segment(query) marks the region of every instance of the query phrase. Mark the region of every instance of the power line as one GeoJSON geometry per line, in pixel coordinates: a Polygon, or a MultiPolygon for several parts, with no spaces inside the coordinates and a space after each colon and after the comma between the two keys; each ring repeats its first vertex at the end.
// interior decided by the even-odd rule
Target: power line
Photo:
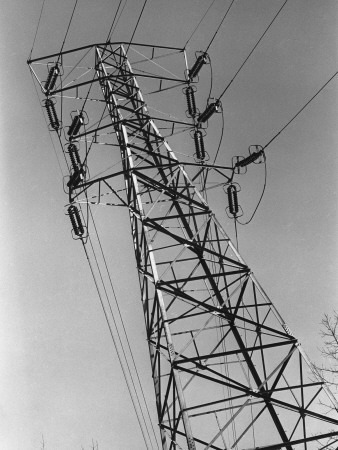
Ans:
{"type": "Polygon", "coordinates": [[[110,39],[116,28],[122,15],[128,0],[125,0],[125,2],[120,12],[113,29],[112,30],[110,35],[110,39]]]}
{"type": "Polygon", "coordinates": [[[111,38],[112,31],[114,26],[115,21],[118,14],[118,12],[122,3],[122,0],[120,0],[119,4],[117,9],[111,26],[107,36],[107,41],[106,39],[107,43],[111,38]]]}
{"type": "MultiPolygon", "coordinates": [[[[328,81],[326,81],[322,87],[314,94],[298,112],[286,123],[278,133],[273,136],[267,144],[263,147],[262,151],[266,149],[296,118],[319,94],[338,74],[338,70],[330,77],[328,81]]],[[[238,220],[236,221],[241,225],[246,225],[250,223],[255,215],[258,208],[261,202],[265,192],[267,180],[267,172],[266,159],[264,155],[265,171],[265,177],[263,189],[260,198],[254,211],[252,215],[249,220],[243,223],[238,220]]]]}
{"type": "Polygon", "coordinates": [[[338,71],[333,74],[325,84],[318,90],[302,108],[289,120],[277,134],[273,136],[273,137],[263,148],[263,150],[267,148],[282,132],[283,131],[289,126],[304,109],[308,106],[323,89],[335,78],[338,73],[338,71]]]}
{"type": "Polygon", "coordinates": [[[273,19],[268,26],[255,45],[250,52],[242,64],[237,71],[232,79],[229,83],[225,88],[222,93],[219,97],[220,100],[233,82],[244,66],[252,54],[266,34],[284,7],[288,1],[289,0],[285,0],[285,1],[274,17],[273,19]]]}
{"type": "Polygon", "coordinates": [[[143,5],[142,9],[140,13],[135,27],[131,38],[129,43],[128,46],[126,53],[128,52],[130,45],[133,39],[137,28],[142,15],[147,2],[147,0],[145,0],[145,1],[143,5]]]}
{"type": "Polygon", "coordinates": [[[211,4],[210,4],[208,8],[199,22],[191,34],[184,46],[184,49],[186,49],[187,44],[188,44],[195,33],[203,20],[215,2],[215,0],[213,0],[211,4]]]}
{"type": "MultiPolygon", "coordinates": [[[[98,242],[106,270],[108,276],[109,282],[117,309],[120,320],[122,324],[123,332],[126,339],[127,344],[136,375],[139,384],[146,409],[156,443],[158,445],[155,431],[152,423],[148,406],[145,396],[136,364],[132,351],[130,343],[126,329],[124,323],[121,311],[118,303],[117,298],[111,276],[101,242],[92,212],[90,206],[89,209],[90,215],[94,226],[95,232],[98,242]]],[[[112,311],[109,299],[108,300],[110,309],[112,314],[112,311]]]]}
{"type": "MultiPolygon", "coordinates": [[[[110,322],[99,287],[94,271],[93,267],[88,254],[85,243],[81,239],[83,247],[89,266],[99,298],[102,309],[104,313],[105,317],[109,330],[120,364],[127,386],[129,393],[137,418],[141,431],[147,450],[149,448],[147,442],[138,412],[128,377],[127,378],[126,370],[122,361],[122,356],[118,347],[110,322]]],[[[92,248],[93,253],[95,258],[94,248],[92,248]]],[[[113,320],[114,322],[114,316],[112,316],[113,320]]]]}
{"type": "Polygon", "coordinates": [[[32,46],[29,57],[30,60],[31,58],[31,57],[35,43],[39,27],[45,3],[46,0],[43,0],[43,1],[42,5],[38,22],[34,38],[32,46]]]}
{"type": "Polygon", "coordinates": [[[77,6],[78,0],[75,0],[75,2],[71,16],[66,32],[62,45],[60,51],[59,56],[60,58],[61,53],[62,53],[67,36],[69,31],[70,27],[75,11],[75,10],[77,6]]]}
{"type": "Polygon", "coordinates": [[[235,1],[236,0],[232,0],[232,1],[227,10],[221,22],[213,36],[206,49],[205,52],[207,52],[215,38],[219,30],[228,14],[232,6],[235,1]]]}

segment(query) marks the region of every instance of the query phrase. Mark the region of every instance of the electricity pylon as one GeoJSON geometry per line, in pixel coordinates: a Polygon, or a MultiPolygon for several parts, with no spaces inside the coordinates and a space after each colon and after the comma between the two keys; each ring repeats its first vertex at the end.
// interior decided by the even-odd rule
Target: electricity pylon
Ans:
{"type": "MultiPolygon", "coordinates": [[[[29,61],[30,67],[48,100],[46,106],[51,125],[61,143],[70,167],[70,175],[67,183],[70,203],[74,206],[82,202],[102,204],[108,195],[128,209],[139,279],[155,392],[158,421],[163,449],[282,449],[302,449],[327,448],[328,440],[338,436],[337,403],[292,333],[225,232],[198,188],[197,175],[190,177],[187,172],[190,165],[197,167],[199,175],[212,167],[203,161],[182,163],[178,160],[150,114],[138,83],[138,77],[153,91],[170,93],[175,87],[190,83],[189,76],[180,78],[159,64],[160,59],[185,56],[184,50],[166,47],[105,43],[85,47],[29,61]],[[109,163],[98,151],[100,145],[109,147],[109,163]],[[99,172],[99,176],[89,177],[89,170],[99,172]]],[[[192,124],[180,120],[157,118],[174,134],[176,129],[192,124]]],[[[86,232],[79,215],[72,214],[74,233],[84,241],[86,232]]],[[[226,183],[232,180],[233,171],[231,167],[216,166],[217,172],[226,183]]]]}

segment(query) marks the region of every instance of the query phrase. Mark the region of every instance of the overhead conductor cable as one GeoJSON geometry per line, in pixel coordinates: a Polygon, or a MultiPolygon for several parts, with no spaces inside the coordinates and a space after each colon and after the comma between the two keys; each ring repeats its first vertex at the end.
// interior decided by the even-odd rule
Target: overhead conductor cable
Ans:
{"type": "Polygon", "coordinates": [[[250,57],[261,41],[272,25],[288,1],[289,0],[285,0],[285,1],[272,20],[252,49],[242,64],[237,71],[232,79],[225,88],[221,94],[219,98],[220,100],[233,82],[250,57]]]}
{"type": "MultiPolygon", "coordinates": [[[[127,332],[124,323],[120,307],[119,306],[113,283],[106,259],[101,242],[92,212],[89,206],[89,211],[94,227],[95,232],[99,246],[100,250],[108,276],[109,282],[117,309],[120,320],[122,324],[123,333],[126,339],[127,345],[131,358],[135,373],[140,387],[143,400],[147,413],[151,426],[155,440],[158,446],[155,430],[151,420],[150,414],[148,406],[138,371],[131,347],[127,332]]],[[[112,309],[111,304],[107,296],[110,311],[113,318],[113,313],[112,309]]],[[[126,355],[125,357],[130,375],[131,377],[131,371],[129,367],[128,361],[126,355]]],[[[122,347],[122,340],[118,337],[122,347]]],[[[136,393],[135,383],[133,383],[134,388],[136,393]]],[[[115,326],[117,330],[117,325],[114,320],[115,326]]],[[[145,423],[145,419],[142,413],[142,415],[145,423]]],[[[148,435],[150,439],[150,437],[148,431],[148,435]]],[[[123,351],[123,352],[125,356],[125,352],[123,351]]],[[[138,401],[138,402],[140,406],[140,402],[138,401]]]]}
{"type": "Polygon", "coordinates": [[[224,15],[222,20],[208,45],[205,51],[206,52],[208,51],[216,36],[223,23],[229,12],[231,8],[235,1],[236,0],[232,0],[232,1],[224,15]]]}
{"type": "MultiPolygon", "coordinates": [[[[224,15],[221,22],[215,32],[207,47],[203,53],[198,57],[195,63],[192,68],[188,71],[188,75],[189,81],[190,81],[197,76],[203,65],[207,63],[208,59],[208,57],[207,52],[215,38],[224,21],[228,14],[235,0],[232,0],[232,1],[224,15]]],[[[201,22],[211,7],[213,3],[212,3],[201,20],[201,22]]],[[[187,42],[191,39],[189,37],[189,39],[187,42]]]]}
{"type": "Polygon", "coordinates": [[[45,3],[46,0],[43,0],[42,6],[40,12],[40,13],[36,30],[35,35],[34,37],[32,46],[29,57],[29,61],[31,58],[32,54],[36,39],[38,31],[39,28],[42,15],[45,3]]]}
{"type": "Polygon", "coordinates": [[[59,54],[58,62],[63,50],[66,40],[70,27],[75,11],[75,10],[77,6],[78,0],[75,0],[75,2],[72,13],[70,19],[65,35],[59,54]]]}
{"type": "MultiPolygon", "coordinates": [[[[118,343],[116,339],[109,319],[108,314],[98,283],[85,243],[83,241],[83,246],[89,266],[96,288],[101,306],[107,323],[108,327],[119,361],[121,369],[122,370],[129,394],[137,419],[142,435],[145,444],[147,449],[148,450],[149,448],[139,413],[135,400],[134,396],[137,398],[137,393],[135,393],[135,389],[132,378],[130,376],[130,372],[129,377],[127,376],[128,366],[126,368],[122,358],[124,357],[125,362],[126,360],[123,347],[122,348],[122,354],[119,348],[118,343]],[[134,395],[133,394],[133,390],[134,388],[134,395]],[[131,383],[129,378],[131,378],[131,383]]],[[[96,256],[92,244],[90,239],[90,241],[95,260],[97,262],[96,256]]],[[[116,330],[117,329],[114,317],[112,314],[112,319],[116,330]]],[[[97,263],[97,266],[100,274],[99,267],[97,263]]],[[[117,335],[119,336],[118,330],[117,335]]]]}
{"type": "Polygon", "coordinates": [[[106,42],[108,42],[110,41],[114,26],[115,22],[116,19],[121,5],[122,4],[122,0],[120,0],[119,4],[115,13],[115,15],[111,26],[107,36],[106,42]]]}
{"type": "Polygon", "coordinates": [[[197,30],[203,20],[215,2],[215,0],[213,0],[211,4],[210,4],[208,8],[199,22],[195,28],[186,42],[184,46],[184,49],[186,49],[187,45],[197,30]]]}
{"type": "Polygon", "coordinates": [[[131,38],[127,48],[126,53],[127,54],[131,43],[133,39],[137,28],[142,15],[147,2],[147,0],[145,0],[144,4],[143,5],[142,9],[140,13],[135,27],[131,38]]]}
{"type": "Polygon", "coordinates": [[[277,134],[273,136],[273,138],[263,147],[263,151],[265,149],[280,135],[293,121],[315,98],[337,75],[338,71],[333,74],[325,84],[317,91],[301,109],[289,120],[277,134]]]}
{"type": "MultiPolygon", "coordinates": [[[[264,150],[288,127],[296,118],[319,94],[338,74],[337,70],[324,84],[306,103],[289,121],[285,124],[279,132],[275,134],[261,150],[239,162],[242,163],[254,155],[258,155],[258,153],[260,157],[263,153],[264,155],[264,150]]],[[[265,169],[265,177],[263,189],[259,200],[256,206],[254,211],[249,220],[243,223],[237,220],[238,223],[242,225],[246,225],[251,222],[262,200],[263,196],[265,192],[267,180],[267,174],[266,161],[264,157],[265,169]]],[[[237,166],[238,162],[236,165],[237,166]]]]}

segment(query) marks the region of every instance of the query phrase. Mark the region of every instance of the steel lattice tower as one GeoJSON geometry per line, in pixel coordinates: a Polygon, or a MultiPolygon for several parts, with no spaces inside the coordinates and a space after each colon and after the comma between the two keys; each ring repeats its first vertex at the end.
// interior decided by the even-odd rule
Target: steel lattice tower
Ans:
{"type": "MultiPolygon", "coordinates": [[[[53,126],[65,152],[68,145],[76,143],[82,158],[76,168],[71,168],[68,186],[70,203],[103,203],[107,194],[128,208],[140,286],[156,399],[157,413],[163,449],[282,449],[325,449],[330,437],[338,436],[338,420],[335,400],[310,362],[296,338],[289,329],[218,221],[197,187],[197,177],[187,176],[188,164],[179,161],[150,114],[138,83],[139,76],[160,91],[187,83],[186,78],[178,79],[156,67],[156,71],[141,70],[147,64],[175,53],[180,57],[185,56],[184,50],[161,47],[111,43],[93,45],[30,61],[30,67],[47,97],[54,96],[54,110],[60,125],[53,126]],[[119,148],[119,158],[111,169],[99,155],[90,160],[91,148],[99,144],[113,146],[113,161],[119,148]],[[64,125],[71,123],[70,113],[81,122],[73,135],[64,125]],[[55,85],[49,90],[45,80],[56,66],[55,85]],[[98,171],[100,163],[105,174],[91,179],[86,168],[98,171]],[[329,402],[334,406],[329,413],[324,405],[329,402]]],[[[232,178],[232,168],[218,166],[217,171],[225,182],[232,178]]],[[[165,120],[173,128],[185,124],[177,120],[165,120]]],[[[195,164],[201,173],[209,164],[195,164]]]]}

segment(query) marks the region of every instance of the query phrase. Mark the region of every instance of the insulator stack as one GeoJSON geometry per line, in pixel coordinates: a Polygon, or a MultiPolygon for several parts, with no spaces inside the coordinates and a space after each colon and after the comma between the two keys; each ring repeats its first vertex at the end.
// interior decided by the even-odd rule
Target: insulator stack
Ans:
{"type": "Polygon", "coordinates": [[[236,185],[232,184],[228,186],[227,191],[228,198],[229,210],[230,214],[234,216],[235,218],[238,214],[239,210],[238,198],[236,185]]]}
{"type": "Polygon", "coordinates": [[[197,111],[195,99],[195,92],[192,86],[188,86],[185,91],[187,101],[188,111],[189,116],[194,117],[197,115],[197,111]]]}
{"type": "Polygon", "coordinates": [[[67,134],[71,137],[78,134],[79,131],[84,122],[82,113],[78,114],[79,115],[74,116],[72,123],[68,130],[68,132],[67,134]]]}
{"type": "Polygon", "coordinates": [[[47,94],[54,89],[57,79],[58,75],[60,74],[60,70],[58,65],[57,64],[50,68],[47,79],[44,85],[44,89],[47,93],[47,94]]]}
{"type": "Polygon", "coordinates": [[[53,100],[49,99],[48,99],[45,101],[45,105],[50,124],[50,125],[54,130],[58,130],[60,127],[60,123],[58,119],[55,107],[53,100]]]}
{"type": "Polygon", "coordinates": [[[71,144],[69,145],[68,146],[68,151],[72,166],[74,172],[79,170],[81,167],[81,161],[79,155],[78,149],[75,144],[71,144]]]}
{"type": "Polygon", "coordinates": [[[82,224],[81,218],[78,210],[76,206],[75,205],[71,205],[68,209],[68,213],[73,229],[75,235],[80,237],[83,236],[84,232],[84,228],[82,224]]]}
{"type": "Polygon", "coordinates": [[[207,55],[205,52],[198,57],[193,66],[188,72],[188,76],[190,81],[197,76],[203,66],[203,65],[207,63],[207,55]]]}
{"type": "Polygon", "coordinates": [[[252,154],[242,160],[238,161],[235,165],[235,167],[244,167],[255,161],[261,156],[263,155],[263,150],[259,150],[261,151],[253,153],[252,154]]]}
{"type": "Polygon", "coordinates": [[[84,179],[85,172],[82,166],[82,164],[79,155],[78,149],[75,144],[71,143],[68,147],[68,151],[70,158],[73,171],[67,184],[68,188],[75,189],[84,179]]]}
{"type": "Polygon", "coordinates": [[[210,103],[207,107],[204,112],[199,115],[198,120],[199,123],[203,123],[207,121],[215,112],[218,112],[220,103],[217,99],[217,101],[210,103]]]}
{"type": "Polygon", "coordinates": [[[194,134],[194,138],[196,153],[196,158],[200,160],[204,160],[205,158],[205,148],[204,144],[203,135],[201,131],[200,130],[196,130],[194,134]]]}

